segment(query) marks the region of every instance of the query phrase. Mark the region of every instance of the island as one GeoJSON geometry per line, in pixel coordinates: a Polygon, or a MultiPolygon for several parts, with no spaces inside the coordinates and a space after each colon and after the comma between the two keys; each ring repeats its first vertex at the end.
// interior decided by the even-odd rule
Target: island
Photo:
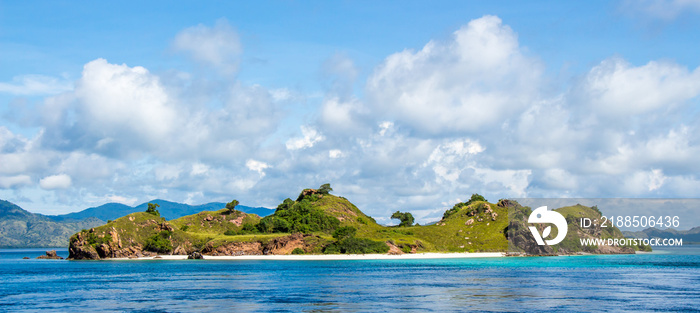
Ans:
{"type": "MultiPolygon", "coordinates": [[[[396,226],[382,226],[375,219],[365,214],[346,198],[331,194],[332,189],[328,183],[316,189],[304,189],[295,200],[288,198],[278,205],[274,213],[263,218],[236,210],[239,201],[234,200],[218,211],[205,211],[171,220],[160,217],[157,204],[149,204],[147,211],[129,214],[100,226],[82,230],[70,237],[68,260],[83,260],[139,258],[177,255],[198,258],[219,256],[378,254],[393,255],[431,253],[499,253],[511,255],[565,255],[586,253],[597,254],[631,253],[649,248],[641,246],[581,246],[578,238],[624,238],[619,229],[594,227],[583,229],[576,220],[585,217],[599,220],[601,215],[597,208],[578,205],[556,209],[565,217],[569,228],[565,240],[556,246],[538,246],[526,225],[531,209],[520,205],[516,201],[504,199],[491,203],[478,194],[473,194],[469,201],[458,203],[445,212],[441,221],[428,225],[415,225],[411,213],[397,211],[391,216],[402,222],[396,226]]],[[[556,230],[550,235],[556,236],[556,230]]]]}

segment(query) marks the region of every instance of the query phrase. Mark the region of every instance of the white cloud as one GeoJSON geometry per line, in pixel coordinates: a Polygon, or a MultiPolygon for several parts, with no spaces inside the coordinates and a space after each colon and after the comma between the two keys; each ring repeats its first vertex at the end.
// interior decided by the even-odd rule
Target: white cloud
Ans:
{"type": "Polygon", "coordinates": [[[367,111],[363,104],[357,99],[353,98],[344,102],[339,97],[331,97],[324,101],[321,108],[321,122],[326,129],[331,130],[345,132],[352,132],[361,131],[364,126],[363,123],[364,118],[363,115],[367,111]]]}
{"type": "Polygon", "coordinates": [[[125,197],[116,195],[109,195],[105,197],[105,201],[116,203],[119,203],[127,205],[132,206],[139,200],[136,198],[125,197]]]}
{"type": "Polygon", "coordinates": [[[26,186],[31,184],[31,177],[27,175],[17,175],[13,176],[0,176],[0,188],[5,189],[11,189],[19,187],[26,186]]]}
{"type": "Polygon", "coordinates": [[[258,172],[261,176],[265,176],[265,174],[264,170],[270,167],[271,166],[263,162],[251,159],[250,159],[246,161],[246,167],[250,170],[258,172]]]}
{"type": "Polygon", "coordinates": [[[333,150],[329,150],[329,157],[333,159],[337,159],[338,158],[343,157],[343,154],[344,155],[342,151],[338,149],[331,149],[333,150]]]}
{"type": "Polygon", "coordinates": [[[455,32],[451,40],[444,43],[432,41],[416,52],[408,50],[390,55],[374,72],[368,80],[367,93],[373,104],[382,109],[384,114],[403,126],[410,127],[423,133],[436,134],[456,132],[477,132],[482,128],[504,120],[526,108],[538,90],[542,70],[538,61],[524,56],[520,49],[516,34],[496,16],[486,16],[472,21],[455,32]]]}
{"type": "Polygon", "coordinates": [[[229,24],[225,19],[221,19],[216,22],[215,27],[208,27],[202,24],[192,27],[186,29],[177,34],[173,44],[175,49],[181,51],[188,53],[196,60],[205,63],[226,74],[232,74],[237,70],[239,57],[242,52],[242,48],[238,34],[229,24]]]}
{"type": "Polygon", "coordinates": [[[14,95],[47,95],[56,94],[72,90],[73,86],[73,83],[65,79],[60,79],[53,77],[41,75],[23,75],[19,76],[13,77],[12,82],[8,83],[0,82],[0,93],[6,93],[14,95]]]}
{"type": "Polygon", "coordinates": [[[47,190],[62,189],[66,189],[70,187],[72,183],[71,177],[65,174],[61,174],[57,175],[53,175],[45,177],[40,180],[40,188],[47,190]]]}
{"type": "MultiPolygon", "coordinates": [[[[324,64],[326,94],[309,96],[285,87],[272,89],[214,75],[152,72],[142,67],[113,64],[101,59],[86,64],[74,90],[47,98],[40,110],[39,133],[28,139],[0,126],[0,186],[5,194],[41,191],[41,196],[68,207],[83,202],[113,201],[130,204],[159,197],[188,202],[230,201],[232,196],[246,203],[272,206],[306,188],[330,182],[338,195],[343,195],[380,221],[397,209],[410,211],[425,219],[435,219],[458,199],[467,200],[472,193],[481,193],[491,200],[519,196],[698,196],[700,141],[697,117],[698,71],[667,61],[653,61],[638,67],[618,58],[607,59],[559,89],[546,85],[551,80],[535,57],[529,57],[518,41],[516,33],[496,17],[486,16],[461,27],[446,41],[430,41],[417,51],[408,50],[389,55],[371,74],[362,93],[351,89],[360,72],[349,58],[336,57],[324,64]],[[44,185],[73,187],[59,192],[40,190],[35,182],[41,177],[44,185]],[[70,184],[56,184],[55,172],[67,176],[70,184]],[[299,126],[300,133],[288,138],[283,135],[299,126]]],[[[183,31],[178,38],[189,38],[181,49],[209,66],[237,64],[241,51],[215,43],[228,28],[199,26],[183,31]],[[200,40],[212,40],[206,52],[193,46],[200,40]]]]}
{"type": "Polygon", "coordinates": [[[301,126],[301,129],[303,137],[293,138],[289,139],[286,143],[286,148],[289,150],[298,150],[312,147],[318,142],[322,141],[326,138],[315,129],[307,126],[301,126]]]}
{"type": "Polygon", "coordinates": [[[687,68],[672,63],[652,61],[643,66],[634,67],[624,60],[616,58],[603,61],[589,72],[583,83],[584,90],[580,91],[585,95],[584,101],[593,108],[595,113],[617,116],[626,116],[647,113],[658,109],[666,110],[671,109],[700,94],[700,67],[690,73],[687,68]]]}
{"type": "Polygon", "coordinates": [[[85,65],[81,79],[77,83],[75,94],[78,104],[74,122],[92,135],[101,134],[95,141],[95,148],[103,148],[115,143],[127,146],[139,143],[149,145],[156,143],[170,135],[177,124],[177,112],[169,101],[169,97],[165,89],[161,84],[159,78],[141,66],[129,67],[125,64],[119,65],[111,64],[103,59],[98,59],[85,65]]]}
{"type": "Polygon", "coordinates": [[[190,174],[194,176],[203,175],[210,171],[210,167],[205,164],[200,163],[196,163],[192,165],[192,168],[190,174]]]}

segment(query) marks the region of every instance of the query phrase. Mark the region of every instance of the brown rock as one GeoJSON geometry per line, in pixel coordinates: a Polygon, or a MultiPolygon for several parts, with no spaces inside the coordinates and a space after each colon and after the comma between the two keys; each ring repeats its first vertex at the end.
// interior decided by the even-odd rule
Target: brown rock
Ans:
{"type": "Polygon", "coordinates": [[[202,250],[201,253],[205,255],[220,256],[227,256],[250,255],[263,255],[263,248],[261,242],[235,242],[229,243],[214,247],[210,241],[202,250]]]}
{"type": "Polygon", "coordinates": [[[470,219],[466,221],[465,224],[465,225],[469,226],[467,225],[472,225],[474,223],[474,219],[470,219]]]}
{"type": "Polygon", "coordinates": [[[194,252],[190,254],[189,254],[187,258],[188,259],[204,259],[203,255],[199,252],[194,252]]]}
{"type": "Polygon", "coordinates": [[[404,254],[402,250],[397,246],[393,244],[389,241],[384,242],[389,246],[389,250],[387,254],[392,255],[399,255],[404,254]]]}
{"type": "Polygon", "coordinates": [[[43,255],[36,258],[38,259],[63,259],[63,257],[57,256],[57,254],[55,250],[49,250],[51,251],[46,251],[45,255],[43,255]]]}
{"type": "Polygon", "coordinates": [[[279,255],[290,254],[295,248],[299,248],[306,251],[305,249],[304,238],[311,235],[306,234],[296,233],[291,235],[282,237],[275,238],[268,243],[263,249],[263,254],[266,255],[272,254],[273,255],[279,255]]]}

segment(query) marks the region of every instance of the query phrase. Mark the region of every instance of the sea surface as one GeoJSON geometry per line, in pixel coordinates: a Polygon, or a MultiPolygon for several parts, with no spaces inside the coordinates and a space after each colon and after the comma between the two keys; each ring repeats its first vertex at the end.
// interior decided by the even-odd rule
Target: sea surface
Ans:
{"type": "MultiPolygon", "coordinates": [[[[504,312],[515,311],[636,311],[640,312],[669,311],[687,312],[700,311],[700,246],[685,246],[677,248],[660,248],[651,254],[554,257],[523,257],[468,259],[334,261],[239,261],[173,260],[88,261],[36,260],[46,249],[0,250],[0,311],[84,312],[117,311],[140,312],[202,312],[395,311],[435,312],[475,310],[504,312]],[[23,261],[24,255],[33,259],[23,261]]],[[[58,249],[59,256],[67,256],[67,249],[58,249]]]]}

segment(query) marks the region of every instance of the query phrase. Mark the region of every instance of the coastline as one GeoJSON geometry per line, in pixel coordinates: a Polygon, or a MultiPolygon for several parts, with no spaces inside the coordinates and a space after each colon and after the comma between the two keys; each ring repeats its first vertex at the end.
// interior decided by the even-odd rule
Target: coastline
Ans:
{"type": "MultiPolygon", "coordinates": [[[[332,254],[306,255],[253,255],[231,256],[211,256],[205,255],[203,260],[280,260],[297,261],[304,260],[313,261],[336,260],[400,260],[423,259],[444,259],[467,258],[488,258],[505,257],[505,253],[499,252],[480,252],[476,253],[423,253],[395,255],[383,254],[332,254]]],[[[126,258],[113,258],[104,260],[126,260],[130,261],[137,260],[186,260],[188,255],[160,255],[159,258],[154,257],[126,258]]]]}

